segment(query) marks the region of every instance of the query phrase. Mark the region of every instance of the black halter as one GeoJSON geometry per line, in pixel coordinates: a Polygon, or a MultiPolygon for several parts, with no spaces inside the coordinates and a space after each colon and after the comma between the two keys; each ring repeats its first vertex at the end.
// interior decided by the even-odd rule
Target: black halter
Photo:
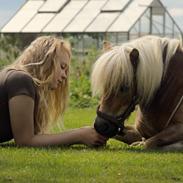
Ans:
{"type": "Polygon", "coordinates": [[[134,111],[135,107],[137,103],[137,98],[138,97],[134,96],[131,102],[125,111],[121,114],[117,116],[115,116],[109,115],[100,111],[99,112],[100,105],[98,106],[97,111],[97,116],[95,120],[94,127],[98,133],[99,133],[104,136],[108,137],[112,137],[118,134],[122,134],[123,133],[124,125],[124,120],[128,118],[132,111],[134,111]]]}
{"type": "Polygon", "coordinates": [[[133,49],[130,55],[131,62],[133,67],[134,75],[133,81],[134,85],[133,87],[134,89],[133,93],[134,93],[133,97],[129,105],[125,111],[121,114],[119,116],[115,116],[109,115],[103,112],[99,111],[100,105],[98,106],[97,111],[97,116],[95,120],[94,127],[98,133],[99,133],[104,136],[109,137],[109,138],[114,136],[118,134],[122,134],[123,133],[124,125],[124,120],[128,118],[132,111],[134,111],[136,105],[138,100],[137,93],[137,83],[136,76],[137,64],[137,60],[139,55],[138,50],[134,49],[133,49]]]}

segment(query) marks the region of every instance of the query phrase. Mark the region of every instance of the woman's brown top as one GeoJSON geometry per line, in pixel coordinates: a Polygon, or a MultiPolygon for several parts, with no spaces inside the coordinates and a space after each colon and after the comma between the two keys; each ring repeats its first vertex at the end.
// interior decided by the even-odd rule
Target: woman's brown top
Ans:
{"type": "MultiPolygon", "coordinates": [[[[0,142],[4,142],[12,139],[13,137],[11,126],[11,122],[10,119],[8,102],[11,98],[20,95],[25,95],[30,96],[34,101],[36,97],[36,90],[35,85],[32,79],[29,75],[22,71],[12,70],[4,70],[0,72],[0,142]]],[[[23,110],[27,110],[26,109],[22,109],[22,111],[23,113],[23,110]]]]}

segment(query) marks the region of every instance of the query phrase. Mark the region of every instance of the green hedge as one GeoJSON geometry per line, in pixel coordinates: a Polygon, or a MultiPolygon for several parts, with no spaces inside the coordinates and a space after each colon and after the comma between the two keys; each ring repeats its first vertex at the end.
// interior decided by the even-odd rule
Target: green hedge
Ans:
{"type": "Polygon", "coordinates": [[[91,107],[97,105],[98,101],[98,99],[94,97],[92,97],[91,86],[90,77],[92,69],[92,66],[97,57],[98,53],[98,51],[94,49],[92,49],[88,51],[88,54],[82,57],[77,56],[73,56],[72,62],[71,65],[71,70],[70,89],[70,105],[74,107],[82,107],[80,108],[91,107]]]}
{"type": "Polygon", "coordinates": [[[19,43],[18,39],[15,38],[11,36],[5,36],[1,35],[0,40],[0,69],[14,61],[20,53],[20,49],[18,47],[19,43]]]}

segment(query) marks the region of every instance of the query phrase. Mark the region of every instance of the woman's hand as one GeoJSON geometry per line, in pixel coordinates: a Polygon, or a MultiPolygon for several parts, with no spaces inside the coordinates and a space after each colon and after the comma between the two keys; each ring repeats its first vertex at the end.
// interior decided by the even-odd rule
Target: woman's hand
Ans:
{"type": "Polygon", "coordinates": [[[89,146],[101,146],[106,145],[106,143],[108,139],[108,138],[103,136],[96,132],[96,130],[92,127],[82,127],[84,128],[80,128],[80,139],[81,143],[82,143],[89,146]]]}

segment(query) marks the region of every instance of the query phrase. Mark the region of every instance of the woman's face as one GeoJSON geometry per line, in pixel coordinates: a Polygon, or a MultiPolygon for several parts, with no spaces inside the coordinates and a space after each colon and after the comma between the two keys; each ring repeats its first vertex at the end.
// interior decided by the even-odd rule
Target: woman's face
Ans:
{"type": "Polygon", "coordinates": [[[53,89],[57,89],[59,85],[65,82],[68,76],[68,70],[69,66],[70,58],[67,52],[62,50],[63,51],[58,51],[57,49],[56,57],[56,61],[57,65],[55,71],[52,82],[50,84],[50,89],[55,90],[53,89]]]}

